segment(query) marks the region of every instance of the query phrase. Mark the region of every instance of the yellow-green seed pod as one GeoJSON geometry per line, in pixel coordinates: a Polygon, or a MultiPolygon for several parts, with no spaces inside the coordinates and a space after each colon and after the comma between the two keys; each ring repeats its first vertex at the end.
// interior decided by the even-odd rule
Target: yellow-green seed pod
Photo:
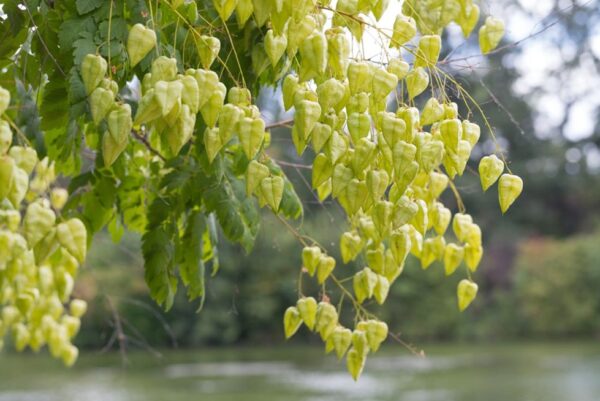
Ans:
{"type": "Polygon", "coordinates": [[[365,299],[369,299],[373,296],[373,292],[377,283],[377,274],[372,271],[369,267],[365,267],[365,268],[355,274],[353,280],[353,287],[356,298],[359,303],[362,303],[365,299]]]}
{"type": "Polygon", "coordinates": [[[504,165],[503,161],[499,159],[496,155],[490,155],[482,158],[479,164],[479,171],[481,183],[483,190],[485,191],[492,185],[496,182],[504,170],[504,165]]]}
{"type": "Polygon", "coordinates": [[[455,271],[462,261],[464,257],[464,248],[456,244],[451,243],[451,244],[446,245],[443,259],[444,263],[444,267],[446,275],[451,275],[455,271]]]}
{"type": "Polygon", "coordinates": [[[398,79],[400,80],[404,79],[407,75],[410,69],[410,65],[405,61],[398,58],[394,58],[389,61],[387,68],[388,72],[389,72],[397,76],[398,79]]]}
{"type": "Polygon", "coordinates": [[[470,270],[474,272],[478,267],[483,255],[483,249],[480,244],[476,245],[472,245],[467,243],[464,248],[465,250],[464,255],[464,259],[467,266],[470,270]]]}
{"type": "Polygon", "coordinates": [[[13,184],[13,177],[15,169],[16,169],[14,161],[11,157],[7,156],[0,156],[0,201],[7,197],[9,195],[11,188],[13,184]]]}
{"type": "Polygon", "coordinates": [[[55,213],[49,208],[45,207],[39,202],[35,202],[28,205],[23,222],[24,235],[30,247],[35,246],[54,226],[56,218],[55,213]]]}
{"type": "Polygon", "coordinates": [[[273,30],[269,30],[265,37],[264,43],[265,47],[265,51],[270,60],[272,65],[275,67],[285,52],[287,48],[287,36],[282,34],[283,35],[275,35],[273,30]]]}
{"type": "Polygon", "coordinates": [[[263,142],[265,135],[265,125],[263,119],[257,118],[243,117],[238,124],[239,138],[243,149],[248,159],[253,159],[263,142]]]}
{"type": "Polygon", "coordinates": [[[363,92],[370,92],[372,88],[372,83],[371,66],[366,62],[360,62],[350,61],[348,68],[348,77],[350,92],[352,94],[363,92]]]}
{"type": "Polygon", "coordinates": [[[198,54],[200,58],[202,65],[204,69],[209,69],[215,60],[218,56],[221,46],[221,44],[218,38],[211,36],[203,35],[198,39],[197,44],[198,54]]]}
{"type": "Polygon", "coordinates": [[[340,241],[340,249],[342,257],[343,262],[346,263],[355,259],[361,251],[363,246],[363,242],[359,235],[355,232],[346,232],[342,234],[340,241]]]}
{"type": "Polygon", "coordinates": [[[254,6],[252,0],[238,0],[236,8],[236,18],[240,27],[243,27],[252,15],[254,11],[254,6]]]}
{"type": "Polygon", "coordinates": [[[203,140],[208,159],[211,164],[219,152],[223,145],[220,137],[218,128],[211,128],[207,127],[203,134],[203,140]]]}
{"type": "MultiPolygon", "coordinates": [[[[378,275],[376,284],[374,290],[374,297],[377,303],[381,305],[385,302],[389,292],[390,284],[387,278],[381,275],[378,275]]],[[[375,351],[377,349],[372,349],[375,351]]]]}
{"type": "Polygon", "coordinates": [[[499,201],[502,213],[505,213],[508,209],[520,195],[523,189],[523,182],[521,178],[515,175],[509,174],[503,174],[500,178],[498,182],[498,187],[499,201]]]}
{"type": "Polygon", "coordinates": [[[439,121],[444,117],[444,109],[442,105],[438,101],[436,98],[431,98],[426,102],[420,117],[420,125],[423,126],[430,125],[439,121]]]}
{"type": "Polygon", "coordinates": [[[372,96],[375,96],[375,98],[382,99],[386,98],[396,87],[398,83],[398,77],[394,74],[387,71],[383,69],[376,68],[373,72],[372,77],[372,96]]]}
{"type": "Polygon", "coordinates": [[[292,337],[296,332],[302,323],[302,319],[298,310],[297,307],[291,306],[286,309],[284,316],[284,330],[285,338],[288,339],[292,337]]]}
{"type": "Polygon", "coordinates": [[[0,117],[5,112],[9,105],[11,99],[10,92],[4,88],[0,87],[0,117]]]}
{"type": "Polygon", "coordinates": [[[125,137],[123,141],[117,142],[109,132],[104,132],[102,140],[102,151],[104,163],[105,167],[110,167],[116,160],[125,149],[127,147],[129,136],[125,137]]]}
{"type": "Polygon", "coordinates": [[[94,124],[98,125],[102,119],[104,119],[115,103],[114,98],[112,91],[98,87],[92,91],[89,99],[90,103],[90,110],[94,124]]]}
{"type": "Polygon", "coordinates": [[[350,42],[347,37],[345,30],[339,27],[335,27],[327,30],[325,33],[327,41],[328,59],[328,66],[335,77],[341,78],[346,76],[349,61],[350,49],[350,42]]]}
{"type": "Polygon", "coordinates": [[[317,122],[314,126],[312,130],[310,135],[313,148],[314,152],[320,152],[332,136],[332,128],[328,125],[317,122]]]}
{"type": "Polygon", "coordinates": [[[352,348],[348,351],[346,358],[347,360],[347,368],[353,379],[357,381],[361,374],[365,363],[366,357],[363,353],[359,353],[356,349],[352,348]]]}
{"type": "Polygon", "coordinates": [[[107,124],[109,132],[113,140],[117,143],[121,143],[127,141],[132,129],[131,107],[127,104],[121,104],[114,108],[107,116],[107,124]]]}
{"type": "Polygon", "coordinates": [[[366,335],[369,348],[374,352],[378,350],[382,342],[385,341],[388,335],[388,327],[386,323],[382,321],[374,320],[368,320],[366,323],[366,335]]]}
{"type": "Polygon", "coordinates": [[[477,24],[479,20],[480,14],[480,10],[478,5],[472,4],[468,10],[463,9],[456,20],[457,24],[461,27],[462,32],[465,38],[469,37],[471,33],[477,24]]]}
{"type": "Polygon", "coordinates": [[[283,196],[284,184],[284,178],[277,176],[269,177],[263,179],[260,184],[261,195],[263,196],[265,200],[267,205],[269,205],[274,212],[277,212],[283,196]]]}
{"type": "Polygon", "coordinates": [[[480,28],[479,33],[479,42],[480,48],[483,54],[487,54],[498,46],[504,35],[504,22],[501,20],[490,16],[486,18],[484,25],[480,28]]]}
{"type": "Polygon", "coordinates": [[[475,298],[478,290],[477,284],[467,279],[464,279],[459,282],[457,289],[457,294],[459,310],[462,312],[468,307],[475,298]]]}
{"type": "Polygon", "coordinates": [[[213,0],[213,4],[217,12],[223,21],[227,21],[235,9],[238,3],[238,0],[213,0]]]}
{"type": "Polygon", "coordinates": [[[318,331],[321,337],[324,341],[330,337],[338,323],[338,315],[335,307],[331,303],[327,302],[319,302],[317,309],[316,319],[315,326],[315,330],[318,331]]]}
{"type": "Polygon", "coordinates": [[[311,331],[315,329],[315,325],[317,316],[317,304],[316,300],[312,297],[303,297],[298,300],[296,306],[304,324],[308,327],[311,331]]]}
{"type": "Polygon", "coordinates": [[[319,284],[323,284],[335,268],[336,263],[334,258],[330,256],[321,255],[317,269],[317,279],[319,284]]]}
{"type": "Polygon", "coordinates": [[[13,139],[13,135],[9,125],[6,121],[0,119],[0,155],[4,155],[8,152],[13,139]]]}
{"type": "Polygon", "coordinates": [[[415,63],[415,67],[427,67],[435,65],[437,62],[440,54],[441,48],[441,37],[438,35],[425,35],[420,38],[417,49],[416,54],[415,63]]]}
{"type": "Polygon", "coordinates": [[[176,79],[177,75],[177,60],[174,58],[168,58],[164,56],[160,56],[154,60],[151,66],[151,81],[152,85],[159,81],[171,81],[176,79]]]}
{"type": "Polygon", "coordinates": [[[311,132],[315,125],[318,121],[321,115],[321,108],[318,102],[307,100],[303,100],[295,105],[296,111],[295,125],[298,129],[304,140],[308,139],[311,132]]]}
{"type": "Polygon", "coordinates": [[[303,248],[302,255],[302,260],[304,268],[306,268],[310,276],[313,276],[317,270],[321,259],[322,254],[320,248],[316,246],[312,246],[303,248]]]}
{"type": "Polygon", "coordinates": [[[338,359],[342,358],[350,346],[352,342],[352,331],[348,329],[338,325],[333,331],[330,337],[332,342],[338,359]]]}
{"type": "Polygon", "coordinates": [[[324,74],[327,66],[327,41],[323,33],[316,30],[302,42],[300,49],[300,54],[302,58],[301,66],[311,72],[310,76],[320,76],[324,74]]]}
{"type": "Polygon", "coordinates": [[[81,75],[84,86],[88,95],[99,86],[107,72],[107,62],[101,56],[92,54],[87,54],[84,58],[81,64],[81,75]]]}
{"type": "Polygon", "coordinates": [[[129,56],[129,61],[132,68],[138,64],[157,44],[157,40],[156,33],[151,29],[146,27],[141,24],[137,23],[130,29],[127,41],[127,52],[129,56]]]}
{"type": "Polygon", "coordinates": [[[429,76],[423,67],[418,67],[412,70],[406,77],[406,83],[408,94],[410,99],[413,99],[424,91],[428,87],[429,83],[429,76]]]}
{"type": "Polygon", "coordinates": [[[415,35],[417,30],[416,21],[412,17],[408,17],[400,14],[396,18],[393,27],[393,31],[391,40],[390,45],[391,48],[401,48],[404,44],[412,39],[415,35]]]}
{"type": "Polygon", "coordinates": [[[81,263],[85,260],[87,249],[87,231],[84,224],[78,218],[72,218],[63,223],[59,224],[56,228],[57,239],[62,246],[81,263]]]}

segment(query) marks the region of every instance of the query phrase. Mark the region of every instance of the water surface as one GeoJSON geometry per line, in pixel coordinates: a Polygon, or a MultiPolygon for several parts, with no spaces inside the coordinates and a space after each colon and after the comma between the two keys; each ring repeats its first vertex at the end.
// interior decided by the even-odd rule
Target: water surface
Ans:
{"type": "Polygon", "coordinates": [[[292,401],[329,401],[346,400],[381,401],[600,401],[600,343],[533,344],[437,346],[425,346],[427,357],[419,358],[392,344],[387,344],[379,354],[369,358],[365,371],[358,383],[354,383],[334,356],[324,356],[320,349],[303,347],[224,349],[184,351],[165,351],[160,358],[148,352],[128,352],[128,365],[123,368],[119,354],[84,353],[74,368],[67,370],[46,355],[27,355],[3,354],[0,358],[0,401],[221,401],[228,400],[261,401],[279,400],[292,401]]]}

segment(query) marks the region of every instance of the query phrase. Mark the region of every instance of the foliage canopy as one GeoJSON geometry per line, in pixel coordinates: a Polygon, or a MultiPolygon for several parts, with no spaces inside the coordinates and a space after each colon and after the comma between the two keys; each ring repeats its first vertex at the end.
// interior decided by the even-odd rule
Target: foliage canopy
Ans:
{"type": "MultiPolygon", "coordinates": [[[[18,254],[3,243],[0,274],[3,330],[10,330],[18,348],[49,346],[52,353],[71,365],[78,353],[69,341],[76,333],[86,304],[70,298],[73,279],[93,234],[106,227],[117,242],[125,229],[141,233],[146,282],[155,301],[169,310],[180,281],[190,300],[204,299],[206,268],[217,274],[219,235],[250,250],[260,227],[259,207],[268,207],[303,246],[297,305],[288,307],[283,318],[286,338],[292,336],[302,324],[319,333],[329,351],[346,358],[348,369],[356,380],[369,352],[375,352],[388,336],[388,326],[365,308],[369,298],[383,304],[409,253],[419,259],[424,269],[439,259],[450,276],[464,261],[466,278],[457,285],[458,307],[463,311],[476,297],[477,286],[470,278],[483,254],[481,231],[464,209],[454,180],[463,174],[481,129],[467,118],[482,111],[470,95],[442,68],[442,32],[448,24],[457,23],[467,38],[480,22],[480,8],[470,0],[408,1],[391,6],[388,0],[311,0],[117,1],[81,0],[60,2],[11,0],[3,3],[4,20],[0,25],[2,155],[0,167],[3,242],[23,244],[18,254]],[[338,241],[344,263],[360,258],[366,267],[342,279],[339,264],[322,246],[289,223],[302,217],[302,205],[289,179],[267,151],[271,143],[270,130],[254,100],[262,86],[280,86],[286,110],[294,108],[292,138],[297,153],[314,152],[311,183],[320,201],[333,197],[346,212],[348,228],[338,241]],[[302,280],[314,276],[322,288],[319,301],[303,294],[302,280]],[[455,193],[458,209],[454,214],[439,198],[447,189],[455,193]],[[343,323],[339,317],[345,300],[355,312],[353,321],[343,323]],[[69,196],[55,184],[55,172],[69,178],[69,196]],[[398,14],[391,28],[378,26],[382,15],[392,12],[398,14]],[[364,47],[376,45],[382,54],[379,60],[368,57],[364,47]],[[463,101],[464,117],[448,93],[450,88],[463,101]]],[[[505,213],[522,191],[523,181],[509,171],[501,152],[482,158],[478,168],[484,190],[498,182],[500,208],[505,213]]],[[[505,32],[502,21],[489,16],[477,31],[482,53],[494,52],[505,32]]]]}

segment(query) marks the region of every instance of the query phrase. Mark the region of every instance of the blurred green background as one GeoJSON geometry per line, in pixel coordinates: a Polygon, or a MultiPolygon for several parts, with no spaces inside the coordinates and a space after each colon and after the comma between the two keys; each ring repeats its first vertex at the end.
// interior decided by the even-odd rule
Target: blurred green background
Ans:
{"type": "MultiPolygon", "coordinates": [[[[297,272],[300,267],[300,246],[269,213],[265,213],[257,245],[250,254],[223,241],[219,245],[221,271],[207,282],[207,296],[203,310],[197,314],[198,303],[189,303],[181,290],[171,312],[161,311],[151,300],[144,280],[139,238],[128,234],[116,245],[107,234],[98,236],[77,282],[75,294],[90,303],[76,342],[83,354],[74,371],[66,371],[47,356],[3,354],[0,370],[0,400],[194,400],[272,400],[435,400],[600,401],[600,149],[600,2],[567,0],[546,1],[509,0],[486,2],[487,11],[507,20],[507,48],[487,59],[477,57],[476,37],[463,44],[455,31],[447,33],[451,61],[444,65],[477,100],[490,121],[515,173],[524,178],[525,192],[504,217],[500,214],[495,186],[483,195],[476,172],[479,157],[495,148],[485,129],[464,177],[457,182],[467,209],[483,229],[485,256],[474,278],[479,284],[478,298],[464,314],[457,311],[455,293],[458,274],[447,278],[438,262],[425,271],[412,259],[392,288],[385,306],[369,305],[405,341],[426,352],[427,358],[416,357],[399,344],[389,342],[367,366],[365,376],[354,385],[333,356],[323,357],[321,340],[302,330],[283,348],[282,317],[284,309],[296,301],[297,272]],[[517,47],[509,44],[527,37],[517,47]]],[[[311,178],[307,170],[285,167],[305,204],[304,220],[294,223],[333,249],[346,225],[340,207],[330,202],[319,204],[307,185],[311,178]]],[[[297,158],[286,128],[273,130],[271,154],[275,159],[308,164],[314,155],[297,158]]],[[[268,120],[277,121],[287,118],[273,92],[266,89],[259,100],[268,120]]],[[[339,276],[348,276],[360,266],[339,266],[339,276]]],[[[456,204],[450,192],[444,200],[451,205],[456,204]]],[[[484,126],[477,113],[468,117],[484,126]]]]}

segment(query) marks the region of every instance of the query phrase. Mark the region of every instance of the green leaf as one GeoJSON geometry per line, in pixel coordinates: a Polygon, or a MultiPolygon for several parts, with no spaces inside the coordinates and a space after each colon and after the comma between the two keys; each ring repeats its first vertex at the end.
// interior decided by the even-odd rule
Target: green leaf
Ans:
{"type": "Polygon", "coordinates": [[[177,280],[173,273],[173,264],[174,250],[172,233],[169,232],[161,225],[149,230],[142,236],[142,251],[144,259],[145,280],[150,290],[150,295],[159,305],[163,305],[167,311],[171,308],[177,288],[177,280]]]}
{"type": "Polygon", "coordinates": [[[184,234],[181,239],[180,243],[179,274],[183,283],[187,288],[187,294],[190,301],[199,297],[204,297],[205,293],[205,283],[204,279],[205,269],[203,257],[203,241],[204,235],[207,231],[207,226],[205,217],[200,211],[194,211],[188,218],[184,234]]]}
{"type": "Polygon", "coordinates": [[[81,15],[85,14],[94,10],[98,8],[102,5],[104,1],[102,0],[76,0],[76,5],[78,13],[81,15]]]}

